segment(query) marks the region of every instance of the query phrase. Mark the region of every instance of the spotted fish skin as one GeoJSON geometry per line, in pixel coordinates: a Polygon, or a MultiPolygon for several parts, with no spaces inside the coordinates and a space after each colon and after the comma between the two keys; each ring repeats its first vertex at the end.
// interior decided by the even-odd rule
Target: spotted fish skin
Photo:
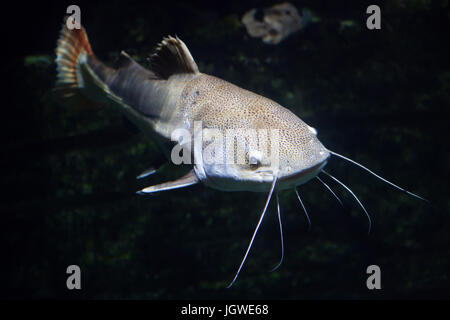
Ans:
{"type": "MultiPolygon", "coordinates": [[[[245,158],[243,163],[205,163],[201,155],[208,150],[208,141],[202,141],[199,152],[196,156],[193,144],[185,144],[186,150],[194,154],[193,168],[198,179],[211,187],[228,191],[268,191],[275,174],[279,178],[278,189],[286,189],[306,182],[315,176],[326,163],[330,154],[318,139],[315,130],[290,111],[272,100],[237,86],[224,80],[200,72],[186,45],[178,38],[168,37],[163,40],[149,59],[150,67],[146,70],[123,51],[115,68],[108,67],[96,58],[90,46],[85,30],[69,30],[64,26],[62,30],[57,49],[58,79],[56,89],[69,98],[80,97],[79,101],[113,105],[119,109],[148,136],[158,141],[168,155],[173,144],[171,140],[174,129],[184,129],[188,131],[193,142],[195,137],[196,123],[200,123],[203,129],[214,129],[224,137],[232,130],[254,130],[258,134],[249,136],[236,134],[234,142],[244,146],[245,158]],[[270,148],[274,139],[270,134],[271,130],[277,130],[278,159],[276,166],[262,156],[254,163],[250,163],[253,156],[260,154],[249,146],[265,149],[268,142],[270,148]]],[[[236,158],[236,148],[230,149],[224,143],[220,153],[233,152],[232,159],[236,158]]]]}

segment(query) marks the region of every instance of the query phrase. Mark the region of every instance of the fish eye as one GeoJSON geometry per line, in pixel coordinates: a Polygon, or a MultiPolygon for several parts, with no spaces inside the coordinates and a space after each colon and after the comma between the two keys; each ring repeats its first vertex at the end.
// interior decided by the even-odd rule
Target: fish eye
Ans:
{"type": "Polygon", "coordinates": [[[250,163],[249,165],[251,170],[255,170],[259,168],[261,166],[261,162],[259,161],[255,162],[257,163],[250,163]]]}
{"type": "Polygon", "coordinates": [[[262,154],[260,151],[255,150],[251,150],[251,151],[247,153],[247,158],[251,169],[254,170],[260,167],[261,166],[262,154]]]}

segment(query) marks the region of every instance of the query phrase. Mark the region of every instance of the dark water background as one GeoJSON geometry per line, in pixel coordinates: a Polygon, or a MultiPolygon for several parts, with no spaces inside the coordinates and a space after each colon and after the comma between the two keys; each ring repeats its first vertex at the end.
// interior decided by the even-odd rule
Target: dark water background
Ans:
{"type": "Polygon", "coordinates": [[[344,210],[316,180],[299,188],[312,220],[311,232],[293,191],[280,192],[285,238],[285,262],[274,274],[269,272],[280,257],[279,233],[274,202],[262,226],[241,275],[232,290],[223,289],[234,276],[260,214],[266,195],[257,193],[226,193],[199,186],[143,197],[134,193],[142,187],[177,177],[182,170],[172,166],[144,181],[136,181],[134,177],[160,159],[155,143],[144,138],[111,109],[69,109],[56,103],[50,94],[55,80],[54,48],[68,1],[14,5],[3,14],[4,51],[2,70],[6,98],[2,104],[1,213],[2,276],[1,298],[119,298],[124,299],[269,298],[282,299],[389,298],[450,298],[449,148],[448,139],[450,94],[449,1],[310,1],[294,2],[298,9],[306,7],[322,19],[273,47],[248,36],[239,18],[249,9],[278,3],[270,1],[177,2],[116,1],[100,2],[77,1],[94,51],[104,62],[112,64],[123,49],[145,64],[145,58],[165,34],[177,35],[185,41],[202,72],[212,74],[280,102],[317,129],[324,146],[355,159],[384,176],[431,201],[431,206],[396,190],[340,159],[331,159],[327,170],[353,188],[372,216],[373,232],[367,236],[367,221],[361,209],[341,187],[330,183],[345,200],[344,210]],[[383,290],[371,291],[366,288],[366,267],[373,264],[381,266],[383,290]],[[82,269],[82,291],[66,290],[66,268],[75,263],[82,269]],[[367,5],[379,4],[382,15],[382,30],[370,31],[365,26],[367,5]]]}

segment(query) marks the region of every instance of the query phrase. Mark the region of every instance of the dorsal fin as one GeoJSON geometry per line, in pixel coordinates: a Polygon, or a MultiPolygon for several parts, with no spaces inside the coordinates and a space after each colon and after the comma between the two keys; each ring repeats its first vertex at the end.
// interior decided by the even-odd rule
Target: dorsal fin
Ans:
{"type": "Polygon", "coordinates": [[[158,44],[155,51],[148,59],[150,65],[150,69],[160,77],[166,79],[174,74],[185,73],[199,73],[198,68],[187,46],[178,37],[174,38],[170,36],[163,38],[161,43],[158,44]]]}

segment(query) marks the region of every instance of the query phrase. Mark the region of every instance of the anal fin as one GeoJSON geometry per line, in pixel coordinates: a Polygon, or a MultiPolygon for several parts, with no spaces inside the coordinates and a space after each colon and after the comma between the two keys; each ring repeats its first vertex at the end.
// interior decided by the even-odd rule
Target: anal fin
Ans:
{"type": "Polygon", "coordinates": [[[185,187],[190,186],[196,184],[200,181],[194,171],[195,170],[191,170],[189,173],[182,177],[176,180],[163,183],[152,186],[147,187],[137,192],[139,194],[148,194],[163,191],[171,190],[185,187]]]}

